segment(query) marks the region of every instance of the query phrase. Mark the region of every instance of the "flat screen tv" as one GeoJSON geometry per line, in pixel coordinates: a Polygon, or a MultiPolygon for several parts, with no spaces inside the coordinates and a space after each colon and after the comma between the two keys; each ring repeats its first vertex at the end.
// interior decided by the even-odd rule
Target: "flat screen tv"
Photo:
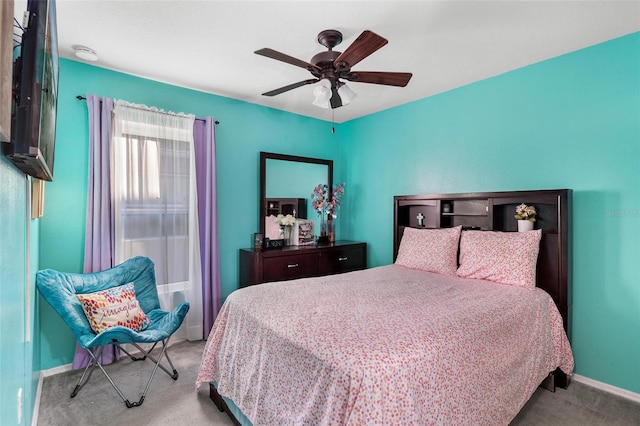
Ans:
{"type": "Polygon", "coordinates": [[[28,22],[23,34],[19,55],[14,62],[14,81],[15,95],[12,116],[11,144],[3,144],[4,153],[19,168],[26,173],[39,179],[52,181],[53,175],[58,87],[58,69],[59,65],[57,37],[55,0],[29,0],[27,6],[28,22]]]}

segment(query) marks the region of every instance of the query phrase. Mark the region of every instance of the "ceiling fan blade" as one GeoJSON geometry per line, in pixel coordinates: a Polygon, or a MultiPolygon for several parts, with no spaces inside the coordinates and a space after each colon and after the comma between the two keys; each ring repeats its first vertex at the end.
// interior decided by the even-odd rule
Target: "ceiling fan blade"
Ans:
{"type": "Polygon", "coordinates": [[[338,71],[348,69],[352,67],[362,60],[370,55],[388,43],[388,40],[366,29],[343,53],[339,55],[334,62],[335,66],[338,71]]]}
{"type": "Polygon", "coordinates": [[[332,88],[332,96],[330,100],[330,104],[332,109],[334,109],[342,106],[342,101],[338,93],[337,88],[333,87],[335,88],[332,88]]]}
{"type": "Polygon", "coordinates": [[[320,71],[321,69],[314,65],[309,63],[274,50],[269,48],[264,48],[256,51],[253,53],[260,55],[277,60],[293,65],[309,70],[316,70],[320,71]]]}
{"type": "Polygon", "coordinates": [[[268,96],[274,96],[285,92],[305,85],[315,83],[320,80],[318,79],[308,79],[295,83],[267,92],[266,92],[261,95],[268,96]]]}
{"type": "Polygon", "coordinates": [[[341,77],[350,81],[362,83],[368,83],[404,87],[407,85],[412,76],[412,73],[400,72],[383,72],[359,71],[355,72],[351,72],[341,77]]]}

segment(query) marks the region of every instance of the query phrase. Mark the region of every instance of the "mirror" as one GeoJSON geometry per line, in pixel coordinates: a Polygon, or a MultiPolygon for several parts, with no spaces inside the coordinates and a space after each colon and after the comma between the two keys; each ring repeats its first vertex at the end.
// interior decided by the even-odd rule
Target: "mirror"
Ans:
{"type": "Polygon", "coordinates": [[[274,225],[266,219],[271,215],[276,216],[280,213],[285,214],[292,214],[298,218],[316,219],[316,215],[311,206],[311,195],[315,186],[321,183],[325,183],[332,188],[333,166],[333,161],[329,160],[272,153],[260,152],[260,181],[259,220],[260,233],[267,238],[272,238],[276,228],[268,225],[274,225]]]}

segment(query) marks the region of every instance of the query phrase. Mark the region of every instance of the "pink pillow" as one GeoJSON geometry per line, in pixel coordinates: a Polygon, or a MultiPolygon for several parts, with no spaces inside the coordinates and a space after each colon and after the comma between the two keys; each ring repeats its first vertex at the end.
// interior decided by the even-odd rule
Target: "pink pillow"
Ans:
{"type": "Polygon", "coordinates": [[[458,276],[466,278],[482,279],[499,283],[514,285],[529,288],[536,288],[536,266],[542,232],[541,229],[527,232],[466,231],[462,232],[460,243],[460,265],[457,271],[458,276]]]}
{"type": "Polygon", "coordinates": [[[397,258],[395,264],[415,269],[449,275],[455,275],[457,267],[457,256],[458,246],[461,230],[461,225],[453,228],[431,229],[418,229],[409,227],[405,228],[400,244],[397,258]]]}

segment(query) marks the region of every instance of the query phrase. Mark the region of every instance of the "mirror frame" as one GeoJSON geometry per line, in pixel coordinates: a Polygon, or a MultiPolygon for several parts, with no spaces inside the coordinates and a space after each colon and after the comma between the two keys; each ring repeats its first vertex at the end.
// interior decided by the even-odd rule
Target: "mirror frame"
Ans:
{"type": "MultiPolygon", "coordinates": [[[[265,235],[265,228],[264,219],[267,210],[266,199],[266,162],[268,159],[307,163],[315,164],[326,165],[328,169],[327,174],[327,183],[329,188],[333,188],[333,160],[329,160],[316,158],[265,152],[260,151],[260,187],[259,210],[258,221],[259,219],[259,232],[263,235],[265,235]]],[[[312,187],[310,193],[314,190],[312,187]]]]}

